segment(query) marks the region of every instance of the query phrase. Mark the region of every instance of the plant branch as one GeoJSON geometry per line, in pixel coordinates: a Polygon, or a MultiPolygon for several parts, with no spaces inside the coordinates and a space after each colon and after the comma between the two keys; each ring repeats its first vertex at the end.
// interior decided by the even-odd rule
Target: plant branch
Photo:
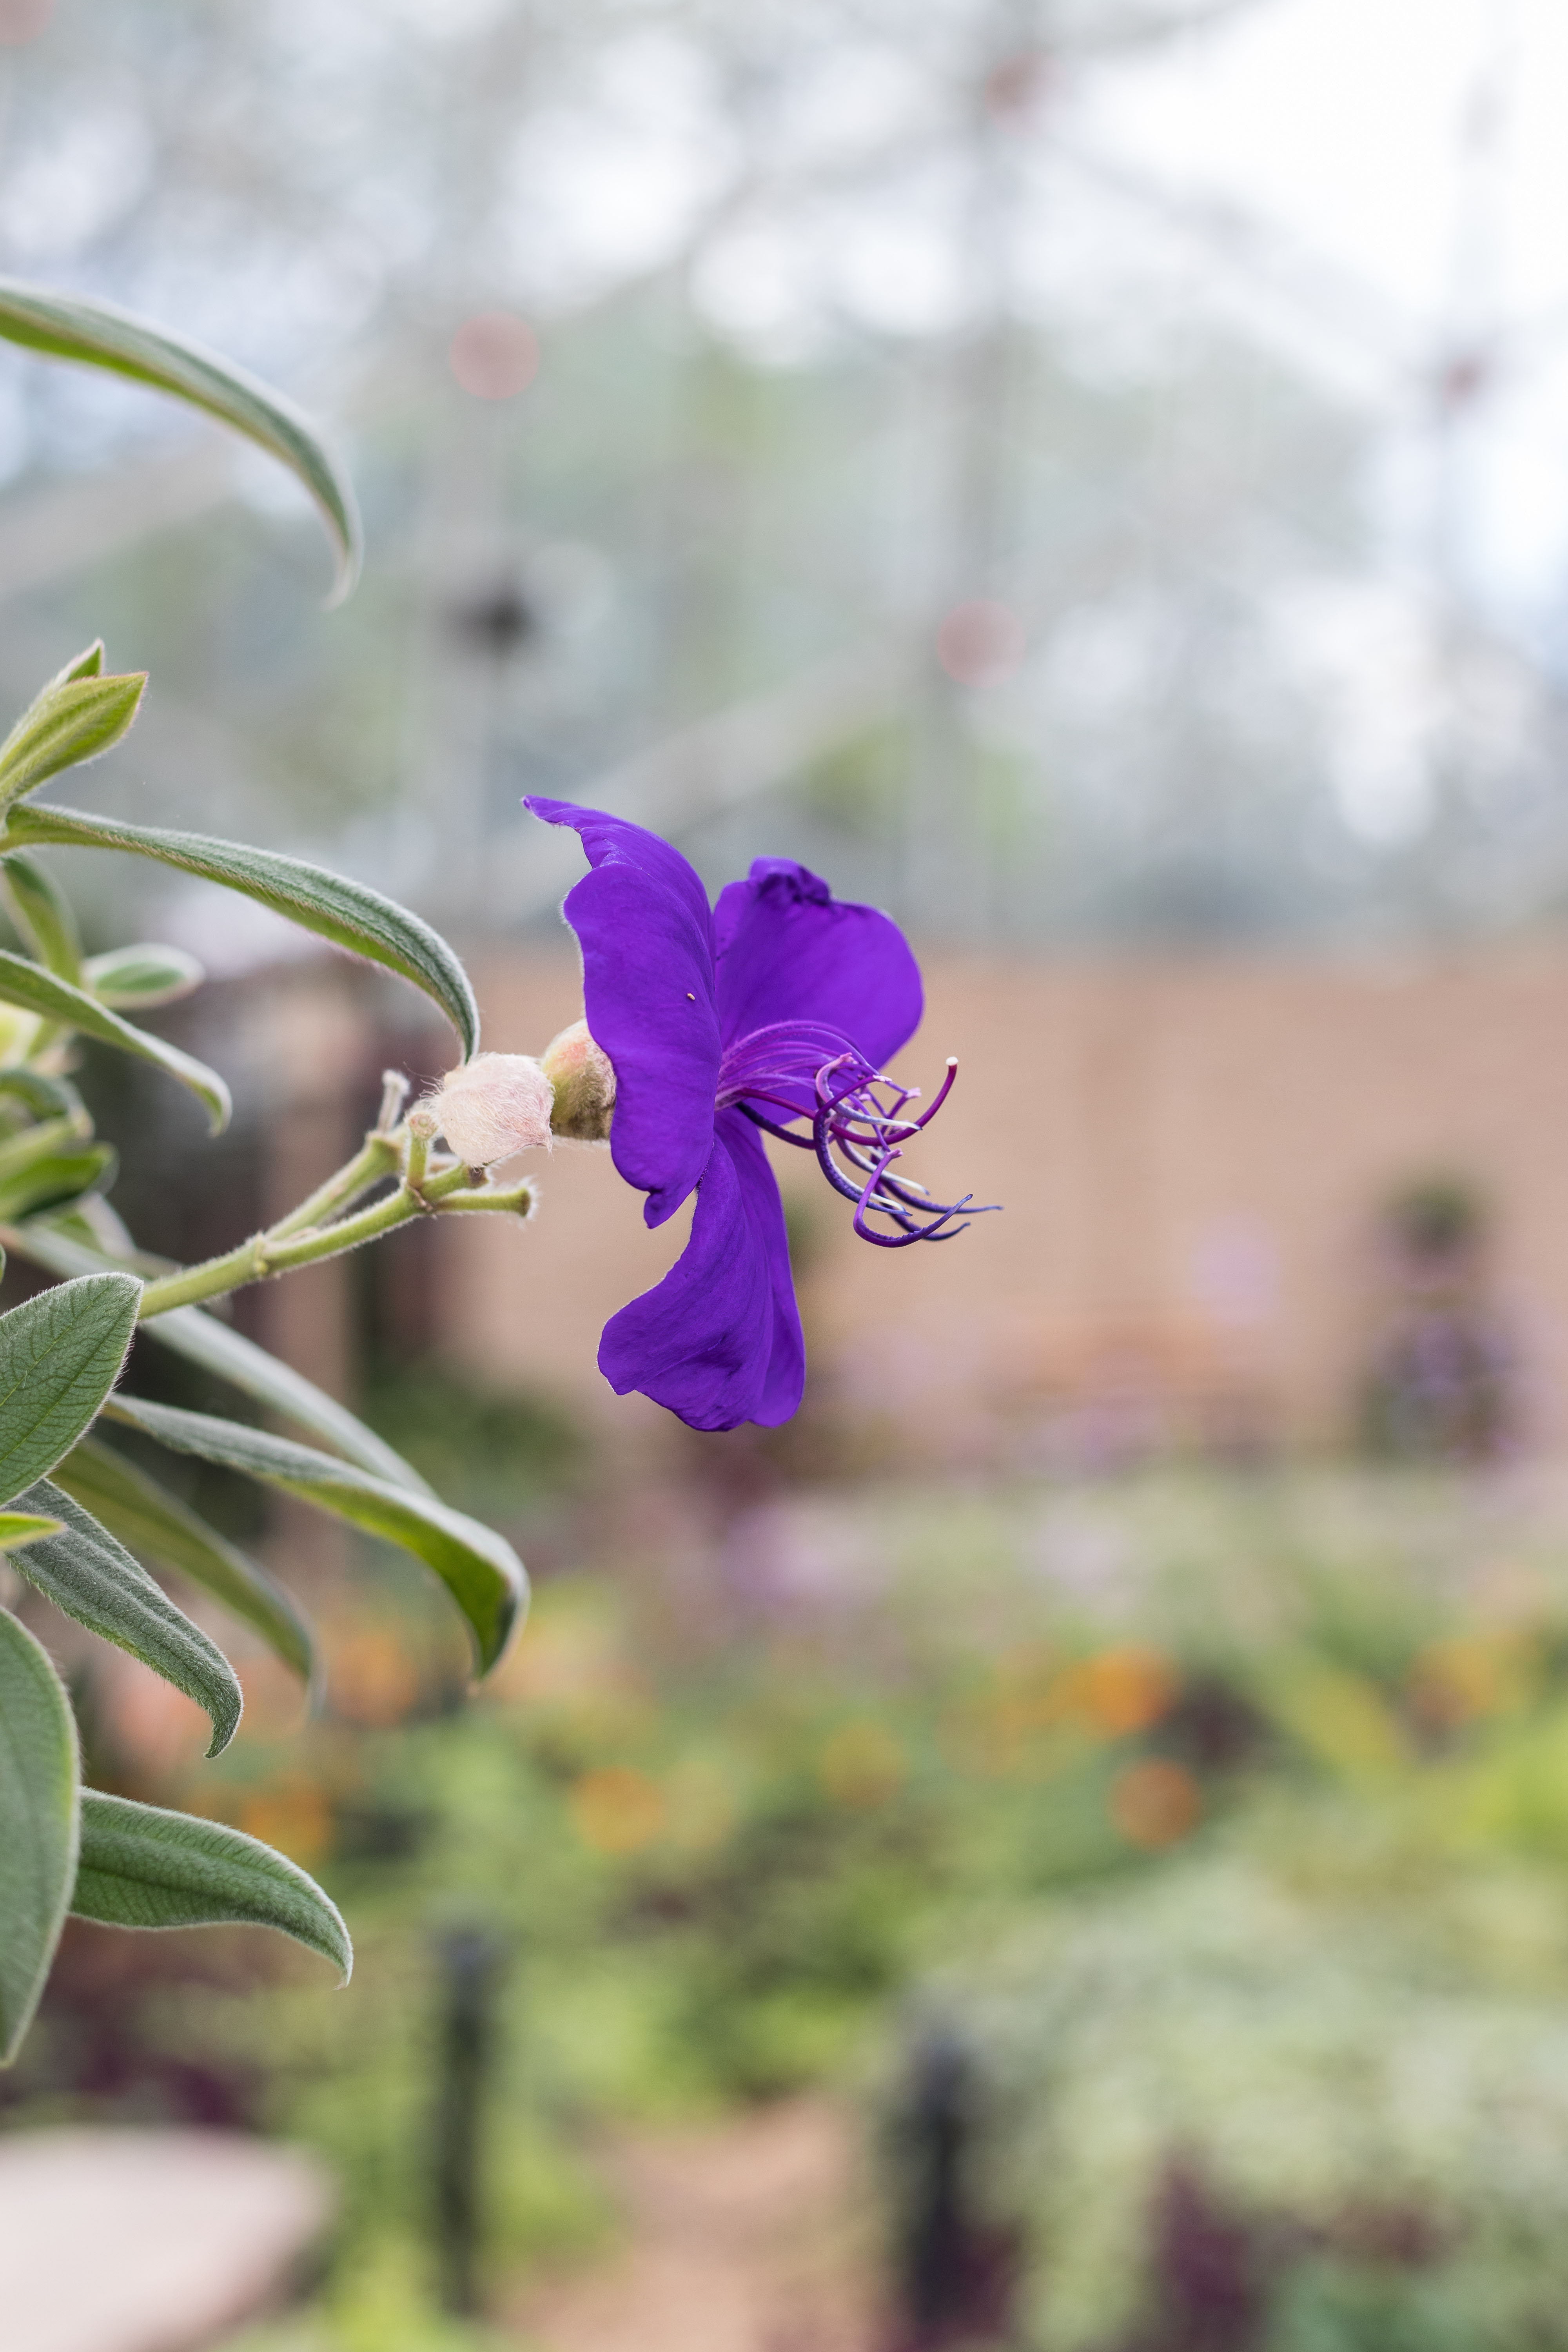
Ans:
{"type": "Polygon", "coordinates": [[[285,1220],[216,1257],[147,1283],[139,1310],[142,1320],[352,1250],[418,1216],[447,1210],[502,1210],[526,1215],[534,1205],[531,1182],[496,1189],[472,1187],[467,1167],[453,1161],[414,1182],[406,1177],[387,1196],[334,1222],[300,1229],[305,1211],[351,1202],[390,1170],[384,1162],[388,1150],[395,1168],[399,1154],[394,1139],[372,1133],[363,1150],[285,1220]]]}

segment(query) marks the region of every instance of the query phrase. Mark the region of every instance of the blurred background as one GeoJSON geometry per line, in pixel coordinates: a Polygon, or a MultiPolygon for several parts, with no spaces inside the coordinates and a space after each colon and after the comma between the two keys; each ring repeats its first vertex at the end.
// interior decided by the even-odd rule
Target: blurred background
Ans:
{"type": "MultiPolygon", "coordinates": [[[[521,813],[524,792],[570,795],[656,826],[718,887],[758,855],[791,855],[907,924],[929,977],[906,1082],[962,1071],[920,1173],[1006,1207],[948,1251],[867,1251],[826,1189],[781,1166],[812,1363],[792,1427],[700,1439],[597,1376],[598,1328],[675,1256],[601,1152],[559,1152],[527,1231],[454,1221],[238,1301],[238,1318],[518,1541],[539,1586],[534,1622],[493,1689],[466,1704],[458,1639],[410,1571],[201,1474],[201,1506],[309,1592],[329,1632],[328,1706],[309,1727],[258,1656],[233,1756],[205,1768],[193,1709],[127,1661],[71,1651],[103,1786],[223,1813],[317,1869],[361,1935],[352,1994],[239,1935],[133,1940],[73,1926],[38,2034],[0,2094],[0,2141],[70,2121],[204,2126],[314,2149],[332,2203],[300,2307],[245,2342],[288,2352],[1525,2352],[1568,2344],[1568,18],[1543,0],[0,0],[0,270],[104,296],[224,349],[327,419],[361,487],[369,554],[356,598],[328,614],[320,534],[275,468],[125,386],[0,353],[0,684],[16,707],[93,635],[153,681],[134,737],[79,787],[93,806],[310,853],[402,897],[471,958],[491,1047],[536,1052],[581,1006],[560,904],[579,853],[521,813]]],[[[167,1024],[236,1081],[237,1126],[218,1147],[158,1078],[92,1060],[86,1081],[125,1162],[114,1198],[147,1247],[193,1258],[286,1210],[353,1145],[390,1062],[434,1078],[451,1047],[406,999],[239,901],[78,858],[91,946],[153,933],[200,956],[210,984],[167,1024]]]]}

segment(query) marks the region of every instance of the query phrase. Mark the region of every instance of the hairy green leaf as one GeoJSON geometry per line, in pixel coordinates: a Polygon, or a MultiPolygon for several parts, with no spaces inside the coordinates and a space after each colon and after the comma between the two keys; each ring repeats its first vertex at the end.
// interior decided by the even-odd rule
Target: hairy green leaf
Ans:
{"type": "Polygon", "coordinates": [[[235,1735],[243,1707],[242,1691],[231,1666],[211,1640],[179,1610],[136,1559],[69,1495],[47,1480],[39,1480],[18,1498],[31,1511],[56,1517],[63,1525],[58,1536],[37,1538],[13,1557],[16,1569],[68,1616],[137,1657],[206,1711],[214,1727],[208,1755],[219,1754],[235,1735]]]}
{"type": "Polygon", "coordinates": [[[80,1200],[84,1194],[108,1187],[112,1182],[119,1162],[112,1146],[95,1143],[72,1151],[49,1153],[33,1160],[26,1167],[0,1178],[0,1222],[9,1222],[56,1210],[80,1200]]]}
{"type": "Polygon", "coordinates": [[[417,1555],[443,1580],[469,1624],[480,1673],[489,1672],[500,1657],[527,1599],[527,1577],[512,1548],[493,1530],[439,1502],[370,1476],[347,1463],[248,1426],[127,1396],[115,1398],[109,1409],[113,1416],[174,1449],[229,1467],[300,1497],[417,1555]]]}
{"type": "Polygon", "coordinates": [[[82,981],[91,993],[111,1007],[146,1009],[182,999],[200,985],[205,975],[198,961],[176,947],[153,943],[138,943],[90,958],[82,968],[82,981]]]}
{"type": "Polygon", "coordinates": [[[66,1693],[45,1650],[11,1613],[0,1609],[0,2066],[12,2061],[34,2013],[64,1921],[77,1864],[79,1822],[79,1765],[76,1732],[66,1693]]]}
{"type": "Polygon", "coordinates": [[[121,1454],[91,1437],[82,1440],[56,1469],[55,1481],[132,1551],[188,1576],[259,1633],[270,1647],[309,1686],[313,1681],[315,1663],[310,1631],[288,1591],[267,1572],[121,1454]]]}
{"type": "Polygon", "coordinates": [[[0,1502],[10,1501],[48,1473],[85,1432],[120,1376],[133,1331],[142,1286],[133,1276],[117,1272],[96,1274],[60,1285],[0,1316],[0,1502]]]}
{"type": "Polygon", "coordinates": [[[234,1923],[270,1927],[334,1962],[346,1984],[353,1971],[353,1947],[342,1915],[320,1887],[297,1865],[258,1841],[221,1823],[84,1790],[80,1813],[80,1854],[70,1907],[78,1916],[121,1927],[155,1928],[234,1923]]]}
{"type": "Polygon", "coordinates": [[[212,1132],[221,1131],[230,1117],[231,1100],[225,1081],[208,1067],[162,1038],[130,1024],[92,996],[65,982],[40,965],[10,952],[0,950],[0,998],[54,1022],[80,1032],[159,1066],[194,1091],[206,1107],[212,1132]]]}
{"type": "MultiPolygon", "coordinates": [[[[416,1470],[352,1412],[303,1376],[199,1307],[186,1307],[153,1318],[140,1328],[144,1335],[225,1380],[243,1392],[320,1438],[376,1478],[428,1497],[434,1492],[416,1470]]],[[[35,1223],[4,1236],[17,1254],[58,1275],[68,1276],[102,1269],[113,1263],[103,1250],[51,1225],[35,1223]]]]}
{"type": "Polygon", "coordinates": [[[145,672],[110,676],[80,676],[51,681],[19,719],[0,746],[0,807],[5,806],[58,772],[96,758],[121,740],[134,720],[146,682],[145,672]]]}
{"type": "Polygon", "coordinates": [[[372,1476],[419,1496],[436,1499],[427,1483],[403,1457],[338,1402],[252,1341],[197,1307],[186,1307],[153,1318],[141,1327],[147,1337],[218,1375],[253,1399],[316,1435],[372,1476]]]}
{"type": "Polygon", "coordinates": [[[0,278],[0,337],[47,354],[96,366],[153,386],[212,415],[263,446],[293,472],[313,497],[338,551],[337,600],[352,589],[360,562],[360,527],[353,495],[346,477],[301,411],[253,376],[186,339],[168,333],[112,305],[0,278]]]}
{"type": "Polygon", "coordinates": [[[12,852],[0,860],[0,872],[11,912],[23,937],[39,961],[61,979],[73,985],[80,984],[82,967],[81,941],[72,908],[47,870],[24,852],[12,852]]]}
{"type": "Polygon", "coordinates": [[[345,950],[396,972],[424,991],[451,1020],[467,1058],[479,1047],[479,1013],[467,974],[448,944],[420,919],[373,890],[305,861],[205,836],[143,826],[30,801],[17,805],[7,817],[6,842],[114,848],[146,856],[243,893],[345,950]]]}

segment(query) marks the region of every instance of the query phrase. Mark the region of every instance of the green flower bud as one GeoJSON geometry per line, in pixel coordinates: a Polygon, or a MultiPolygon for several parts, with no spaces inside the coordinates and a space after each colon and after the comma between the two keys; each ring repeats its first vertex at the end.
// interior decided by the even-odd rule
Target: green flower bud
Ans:
{"type": "Polygon", "coordinates": [[[609,1136],[616,1097],[616,1080],[613,1066],[589,1033],[585,1022],[578,1021],[554,1037],[540,1060],[553,1092],[551,1129],[557,1137],[589,1142],[605,1141],[609,1136]]]}

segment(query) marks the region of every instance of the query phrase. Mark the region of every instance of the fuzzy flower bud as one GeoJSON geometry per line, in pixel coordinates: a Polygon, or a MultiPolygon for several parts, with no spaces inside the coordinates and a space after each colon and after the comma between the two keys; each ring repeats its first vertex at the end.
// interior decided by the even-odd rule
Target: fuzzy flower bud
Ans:
{"type": "Polygon", "coordinates": [[[470,1167],[486,1167],[526,1150],[551,1145],[552,1083],[536,1059],[524,1055],[484,1052],[447,1076],[438,1092],[430,1098],[428,1108],[451,1150],[470,1167]]]}
{"type": "Polygon", "coordinates": [[[559,1034],[550,1044],[542,1058],[542,1068],[552,1089],[553,1107],[550,1123],[556,1136],[582,1141],[605,1141],[609,1136],[616,1097],[616,1076],[611,1062],[589,1034],[585,1022],[578,1021],[559,1034]]]}

